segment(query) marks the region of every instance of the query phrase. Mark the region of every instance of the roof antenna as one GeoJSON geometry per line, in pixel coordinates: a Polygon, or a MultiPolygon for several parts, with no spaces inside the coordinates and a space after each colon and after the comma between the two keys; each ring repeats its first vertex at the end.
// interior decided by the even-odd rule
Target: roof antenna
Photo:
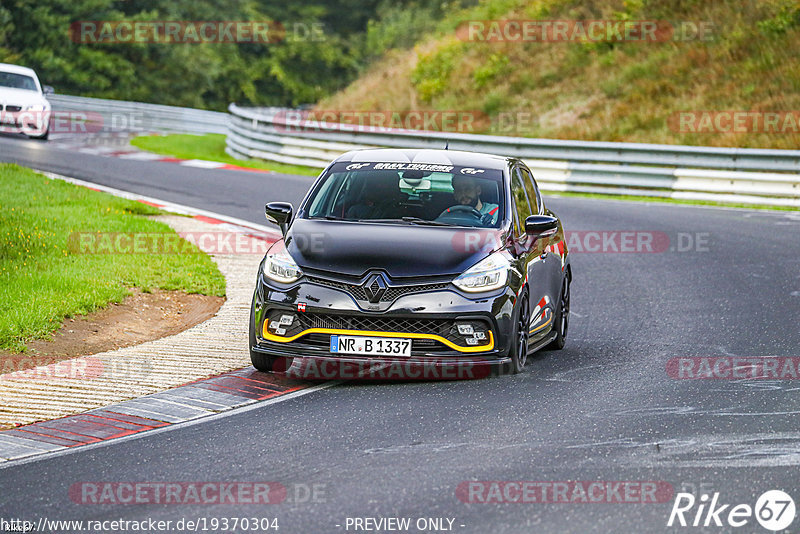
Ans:
{"type": "Polygon", "coordinates": [[[449,140],[446,140],[446,145],[444,150],[448,150],[449,148],[449,140]]]}

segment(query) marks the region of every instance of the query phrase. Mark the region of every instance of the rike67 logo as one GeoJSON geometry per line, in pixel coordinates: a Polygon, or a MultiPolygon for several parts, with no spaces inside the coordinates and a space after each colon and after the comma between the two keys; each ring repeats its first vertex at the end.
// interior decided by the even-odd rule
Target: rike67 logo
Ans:
{"type": "Polygon", "coordinates": [[[751,524],[754,517],[763,528],[773,531],[780,531],[789,527],[795,519],[796,511],[794,500],[786,493],[780,490],[771,490],[763,493],[756,501],[754,507],[749,504],[739,504],[735,505],[721,502],[719,492],[715,492],[712,496],[703,493],[698,500],[692,493],[677,493],[667,524],[668,527],[676,526],[687,527],[740,527],[751,524]]]}

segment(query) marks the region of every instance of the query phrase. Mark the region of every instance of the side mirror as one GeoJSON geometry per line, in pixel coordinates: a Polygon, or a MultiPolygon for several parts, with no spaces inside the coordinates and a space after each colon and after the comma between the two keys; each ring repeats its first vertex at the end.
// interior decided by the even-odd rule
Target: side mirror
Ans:
{"type": "Polygon", "coordinates": [[[547,215],[531,215],[526,218],[525,223],[525,228],[526,234],[536,238],[547,237],[555,234],[558,230],[559,220],[555,217],[547,215]]]}
{"type": "Polygon", "coordinates": [[[283,234],[285,235],[288,228],[288,224],[292,218],[293,212],[293,207],[291,203],[281,202],[272,202],[265,205],[265,214],[267,220],[279,226],[283,234]]]}
{"type": "Polygon", "coordinates": [[[42,89],[44,95],[50,95],[55,94],[54,88],[53,87],[48,85],[44,85],[42,89]]]}

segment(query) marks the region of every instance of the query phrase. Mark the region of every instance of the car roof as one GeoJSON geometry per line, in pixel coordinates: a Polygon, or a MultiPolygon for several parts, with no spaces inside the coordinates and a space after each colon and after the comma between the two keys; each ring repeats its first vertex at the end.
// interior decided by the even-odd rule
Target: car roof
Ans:
{"type": "Polygon", "coordinates": [[[334,162],[380,162],[403,163],[421,163],[479,167],[481,168],[503,170],[507,165],[511,158],[481,153],[451,150],[431,149],[399,149],[379,148],[377,149],[367,149],[350,151],[338,157],[334,162]]]}
{"type": "Polygon", "coordinates": [[[11,64],[0,63],[0,71],[19,74],[23,74],[37,78],[36,74],[34,70],[27,67],[11,64]]]}

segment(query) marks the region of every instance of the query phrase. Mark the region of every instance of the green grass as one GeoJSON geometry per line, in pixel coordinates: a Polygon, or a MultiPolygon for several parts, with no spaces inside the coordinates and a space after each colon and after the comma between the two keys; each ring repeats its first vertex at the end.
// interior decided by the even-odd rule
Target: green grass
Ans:
{"type": "Polygon", "coordinates": [[[16,165],[0,164],[0,348],[15,351],[25,350],[25,340],[46,338],[61,325],[64,318],[89,313],[112,302],[121,302],[133,286],[148,291],[156,288],[222,296],[225,292],[225,280],[214,262],[197,248],[187,244],[196,253],[182,254],[79,254],[70,245],[70,234],[77,232],[139,232],[175,234],[171,227],[145,216],[161,213],[156,209],[141,203],[115,197],[57,180],[53,180],[16,165]]]}
{"type": "Polygon", "coordinates": [[[140,136],[131,140],[132,145],[146,151],[183,159],[198,159],[226,163],[248,168],[268,170],[274,171],[279,173],[318,176],[322,169],[255,160],[239,160],[232,157],[225,152],[225,136],[221,134],[194,135],[188,134],[165,135],[140,136]]]}

